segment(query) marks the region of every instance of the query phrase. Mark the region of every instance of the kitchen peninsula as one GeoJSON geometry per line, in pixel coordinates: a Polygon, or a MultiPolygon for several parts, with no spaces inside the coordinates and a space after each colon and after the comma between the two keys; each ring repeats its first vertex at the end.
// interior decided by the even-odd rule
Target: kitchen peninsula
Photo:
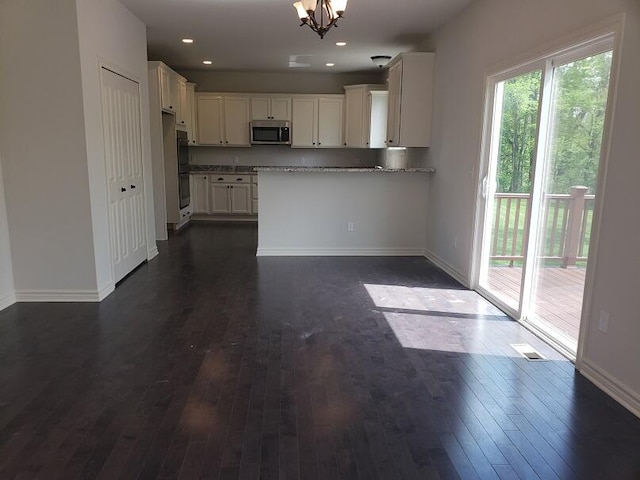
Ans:
{"type": "Polygon", "coordinates": [[[288,167],[257,167],[260,187],[257,256],[339,256],[343,255],[418,256],[424,255],[426,238],[429,177],[436,171],[429,168],[388,169],[384,168],[288,167]]]}

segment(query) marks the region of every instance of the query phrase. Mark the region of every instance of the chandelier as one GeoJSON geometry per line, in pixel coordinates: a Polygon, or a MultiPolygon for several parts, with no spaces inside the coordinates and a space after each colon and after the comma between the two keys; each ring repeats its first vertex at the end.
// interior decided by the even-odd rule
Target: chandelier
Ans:
{"type": "Polygon", "coordinates": [[[319,35],[322,39],[330,28],[337,25],[337,20],[343,16],[348,0],[302,0],[293,4],[297,11],[301,22],[300,26],[307,25],[315,32],[319,35]]]}

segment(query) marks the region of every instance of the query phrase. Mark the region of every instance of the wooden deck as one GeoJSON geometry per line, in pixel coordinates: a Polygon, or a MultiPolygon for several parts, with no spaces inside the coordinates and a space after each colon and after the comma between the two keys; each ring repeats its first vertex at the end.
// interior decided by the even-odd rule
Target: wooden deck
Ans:
{"type": "MultiPolygon", "coordinates": [[[[535,297],[535,312],[536,317],[573,339],[577,342],[579,330],[585,279],[585,268],[570,268],[548,267],[541,269],[541,277],[535,297]]],[[[489,286],[502,297],[516,301],[518,300],[522,275],[522,267],[491,267],[489,277],[489,286]]]]}

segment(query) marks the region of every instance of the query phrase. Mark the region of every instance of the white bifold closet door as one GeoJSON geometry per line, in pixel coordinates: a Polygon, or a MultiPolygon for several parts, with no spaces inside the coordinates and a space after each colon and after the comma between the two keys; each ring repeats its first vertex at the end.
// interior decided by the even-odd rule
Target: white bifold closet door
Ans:
{"type": "Polygon", "coordinates": [[[103,123],[105,143],[105,156],[108,191],[111,254],[115,282],[119,281],[147,258],[145,208],[142,164],[139,84],[102,67],[101,71],[103,123]]]}

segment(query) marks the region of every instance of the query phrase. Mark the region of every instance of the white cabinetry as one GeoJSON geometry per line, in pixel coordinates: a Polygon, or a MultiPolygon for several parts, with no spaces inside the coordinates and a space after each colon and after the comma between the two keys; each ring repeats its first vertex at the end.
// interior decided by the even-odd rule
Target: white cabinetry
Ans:
{"type": "Polygon", "coordinates": [[[383,85],[354,85],[345,87],[345,146],[355,148],[384,148],[386,136],[387,102],[388,93],[383,85]]]}
{"type": "Polygon", "coordinates": [[[246,146],[250,145],[249,130],[250,105],[248,96],[223,96],[218,94],[200,93],[196,95],[197,109],[197,141],[201,145],[236,146],[246,146]]]}
{"type": "Polygon", "coordinates": [[[291,121],[291,97],[285,96],[251,96],[251,120],[263,120],[268,119],[288,121],[291,121]]]}
{"type": "Polygon", "coordinates": [[[251,214],[252,201],[251,188],[251,175],[244,175],[214,174],[210,175],[209,192],[209,213],[214,214],[251,214]]]}
{"type": "Polygon", "coordinates": [[[302,96],[293,98],[292,131],[292,147],[328,148],[343,146],[344,96],[340,95],[320,96],[302,96]]]}
{"type": "Polygon", "coordinates": [[[209,174],[193,174],[190,176],[191,180],[191,205],[193,214],[209,214],[209,174]]]}
{"type": "Polygon", "coordinates": [[[190,145],[197,145],[198,143],[196,131],[196,124],[197,120],[196,117],[195,94],[195,84],[187,82],[186,85],[186,99],[187,103],[185,115],[186,113],[188,120],[186,131],[187,130],[190,145]]]}
{"type": "Polygon", "coordinates": [[[160,83],[161,103],[162,109],[172,112],[177,112],[179,109],[180,96],[178,83],[181,77],[167,66],[161,62],[157,62],[157,66],[160,78],[160,83]]]}
{"type": "Polygon", "coordinates": [[[387,146],[418,147],[430,147],[432,115],[433,83],[433,74],[435,54],[422,52],[412,52],[398,55],[390,63],[388,84],[389,88],[387,135],[387,146]]]}

